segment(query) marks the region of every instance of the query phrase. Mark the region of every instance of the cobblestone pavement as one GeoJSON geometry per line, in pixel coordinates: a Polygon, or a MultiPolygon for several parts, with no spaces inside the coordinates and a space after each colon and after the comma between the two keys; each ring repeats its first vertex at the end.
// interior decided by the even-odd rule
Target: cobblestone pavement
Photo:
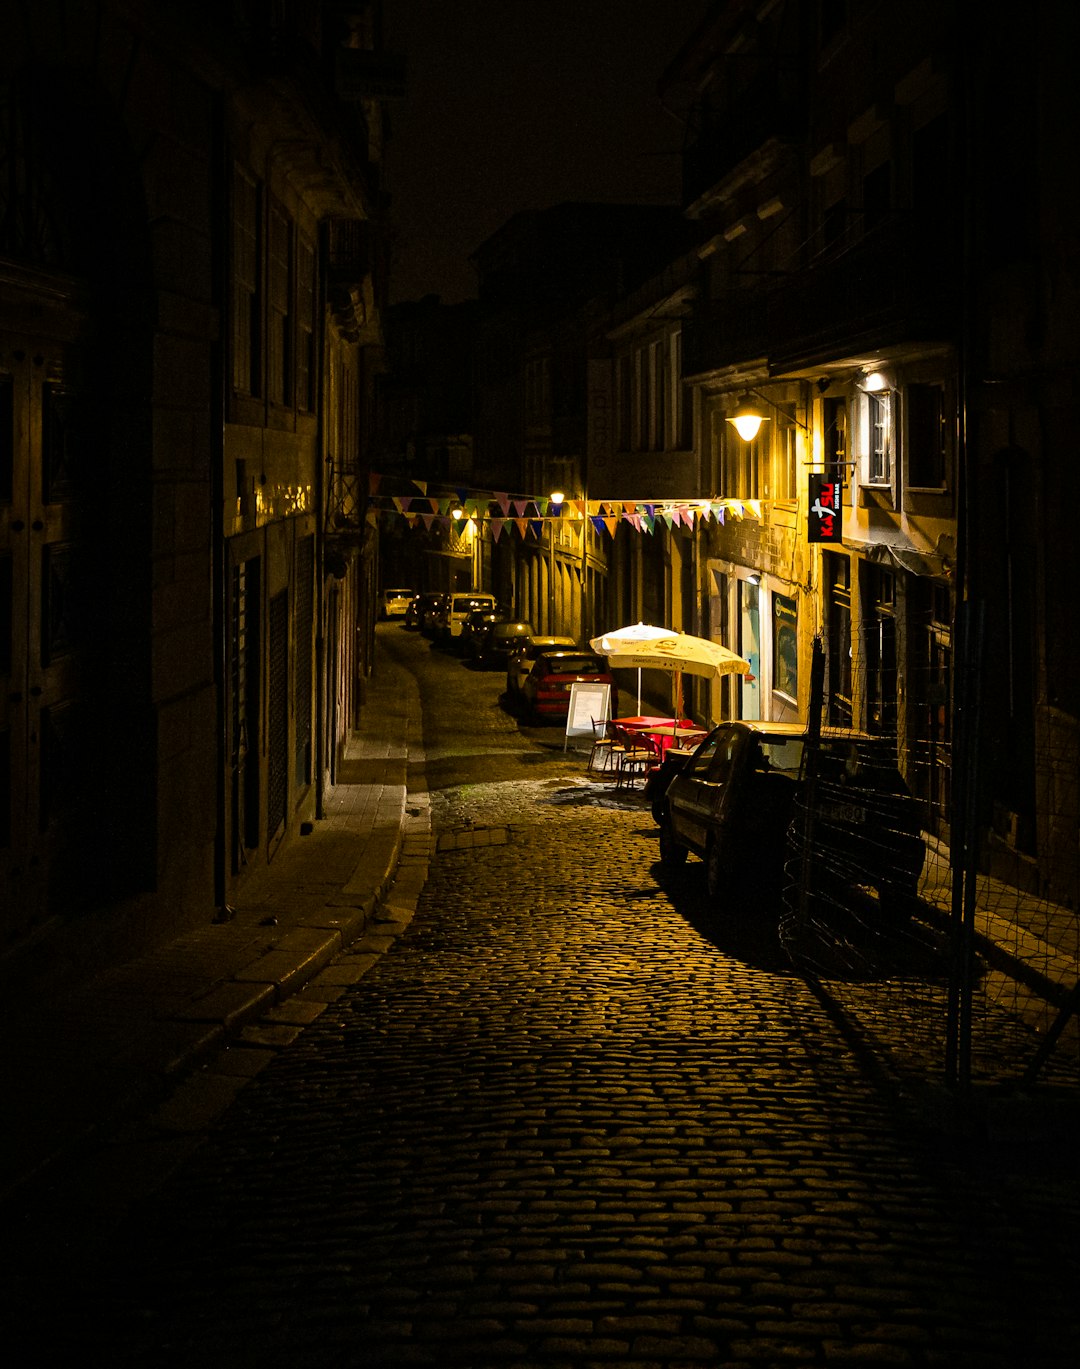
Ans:
{"type": "Polygon", "coordinates": [[[1041,1171],[1037,1158],[963,1147],[903,1114],[851,1047],[809,986],[790,972],[769,935],[735,938],[706,907],[699,863],[661,887],[654,827],[640,800],[585,774],[582,753],[563,753],[560,730],[523,728],[498,706],[500,684],[404,633],[387,647],[407,654],[422,682],[436,846],[413,920],[383,955],[354,977],[343,954],[340,992],[240,1095],[204,1145],[100,1243],[91,1261],[54,1259],[39,1289],[23,1289],[23,1321],[35,1329],[14,1363],[73,1362],[93,1353],[112,1366],[470,1366],[873,1365],[1030,1367],[1075,1364],[1079,1325],[1076,1175],[1041,1171]]]}

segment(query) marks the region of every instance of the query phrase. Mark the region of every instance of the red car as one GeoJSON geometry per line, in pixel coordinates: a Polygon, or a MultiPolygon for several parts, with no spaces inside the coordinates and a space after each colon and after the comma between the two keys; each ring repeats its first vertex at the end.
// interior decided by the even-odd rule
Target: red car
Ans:
{"type": "Polygon", "coordinates": [[[610,686],[611,716],[617,715],[617,690],[612,676],[604,659],[588,651],[564,648],[538,652],[530,669],[521,682],[519,697],[526,712],[532,720],[551,719],[564,720],[568,714],[572,684],[576,682],[602,683],[610,686]]]}

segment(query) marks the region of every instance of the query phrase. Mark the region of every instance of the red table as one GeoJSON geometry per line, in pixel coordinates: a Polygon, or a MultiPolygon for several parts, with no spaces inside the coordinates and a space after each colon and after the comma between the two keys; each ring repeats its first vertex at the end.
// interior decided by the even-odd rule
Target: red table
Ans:
{"type": "Polygon", "coordinates": [[[614,719],[612,725],[618,736],[629,747],[648,748],[660,759],[673,744],[694,746],[707,735],[707,731],[699,727],[689,719],[676,720],[670,717],[640,715],[614,719]]]}

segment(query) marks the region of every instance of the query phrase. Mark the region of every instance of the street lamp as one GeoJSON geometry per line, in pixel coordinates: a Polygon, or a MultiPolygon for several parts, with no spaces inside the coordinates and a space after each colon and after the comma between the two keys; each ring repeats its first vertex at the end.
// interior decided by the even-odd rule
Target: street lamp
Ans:
{"type": "Polygon", "coordinates": [[[757,436],[763,422],[768,421],[767,416],[762,413],[759,406],[754,404],[749,393],[745,393],[740,400],[733,415],[728,416],[727,421],[732,423],[741,438],[745,441],[751,441],[757,436]]]}
{"type": "Polygon", "coordinates": [[[555,490],[549,496],[549,518],[548,522],[549,538],[549,631],[553,636],[555,632],[555,572],[556,568],[555,555],[555,544],[554,517],[550,516],[553,508],[556,516],[560,513],[565,494],[560,490],[555,490]]]}

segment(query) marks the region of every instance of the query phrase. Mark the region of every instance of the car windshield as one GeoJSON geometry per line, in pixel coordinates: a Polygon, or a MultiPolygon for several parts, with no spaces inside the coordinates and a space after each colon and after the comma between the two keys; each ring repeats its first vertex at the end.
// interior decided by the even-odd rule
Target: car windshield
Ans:
{"type": "Polygon", "coordinates": [[[582,654],[554,653],[539,658],[540,665],[549,673],[568,674],[593,674],[604,673],[604,666],[600,659],[594,655],[582,654]]]}
{"type": "Polygon", "coordinates": [[[495,623],[493,635],[497,638],[511,638],[528,636],[531,632],[531,625],[525,622],[495,623]]]}
{"type": "Polygon", "coordinates": [[[490,601],[470,597],[468,598],[458,598],[453,601],[452,611],[457,613],[490,608],[490,601]]]}

